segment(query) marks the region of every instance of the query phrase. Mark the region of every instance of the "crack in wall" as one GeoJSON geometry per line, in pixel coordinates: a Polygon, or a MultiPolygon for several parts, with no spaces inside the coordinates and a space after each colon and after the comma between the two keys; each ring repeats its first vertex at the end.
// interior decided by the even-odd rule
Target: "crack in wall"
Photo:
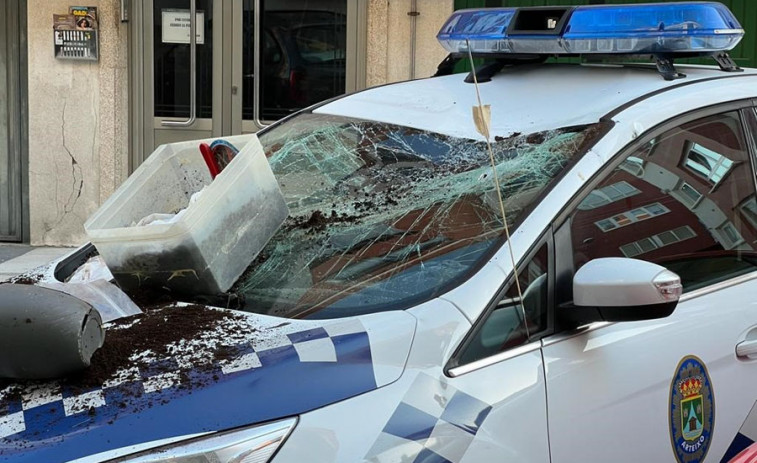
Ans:
{"type": "Polygon", "coordinates": [[[46,236],[65,220],[67,216],[73,212],[83,192],[83,172],[71,149],[69,148],[66,138],[66,114],[68,99],[64,100],[61,115],[61,128],[62,146],[70,159],[71,167],[71,190],[61,210],[58,198],[58,187],[61,181],[56,178],[55,201],[57,210],[55,223],[50,224],[46,223],[43,235],[43,241],[48,237],[46,236]]]}
{"type": "Polygon", "coordinates": [[[77,201],[81,196],[83,185],[83,173],[79,164],[66,142],[66,119],[65,119],[67,104],[67,100],[64,100],[64,104],[62,112],[61,123],[62,145],[64,149],[70,158],[71,162],[72,190],[66,203],[63,210],[65,215],[73,211],[77,201]],[[77,179],[77,173],[79,178],[77,179]]]}

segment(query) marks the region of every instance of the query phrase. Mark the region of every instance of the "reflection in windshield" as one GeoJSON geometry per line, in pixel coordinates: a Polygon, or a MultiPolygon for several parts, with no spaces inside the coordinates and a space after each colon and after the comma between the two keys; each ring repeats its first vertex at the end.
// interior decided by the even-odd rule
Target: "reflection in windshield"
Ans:
{"type": "MultiPolygon", "coordinates": [[[[290,216],[233,289],[244,297],[246,310],[288,317],[334,317],[401,308],[432,297],[454,284],[458,284],[500,243],[503,226],[493,182],[491,165],[483,143],[388,124],[323,115],[304,114],[265,133],[260,137],[290,209],[290,216]]],[[[493,146],[508,217],[512,226],[549,183],[596,132],[597,125],[498,139],[493,146]]]]}

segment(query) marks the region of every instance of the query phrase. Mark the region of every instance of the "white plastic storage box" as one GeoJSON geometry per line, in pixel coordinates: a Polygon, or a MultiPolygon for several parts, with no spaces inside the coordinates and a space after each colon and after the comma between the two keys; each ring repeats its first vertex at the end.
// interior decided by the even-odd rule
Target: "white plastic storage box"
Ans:
{"type": "Polygon", "coordinates": [[[86,233],[105,261],[120,286],[128,291],[144,288],[165,288],[180,294],[201,294],[214,295],[228,290],[260,252],[288,216],[287,206],[256,135],[223,137],[241,150],[213,182],[199,149],[200,142],[209,143],[213,140],[199,140],[162,145],[146,160],[85,224],[86,233]],[[154,213],[176,213],[182,209],[187,210],[173,223],[134,226],[142,219],[154,213]],[[207,185],[195,203],[189,204],[190,197],[207,185]]]}

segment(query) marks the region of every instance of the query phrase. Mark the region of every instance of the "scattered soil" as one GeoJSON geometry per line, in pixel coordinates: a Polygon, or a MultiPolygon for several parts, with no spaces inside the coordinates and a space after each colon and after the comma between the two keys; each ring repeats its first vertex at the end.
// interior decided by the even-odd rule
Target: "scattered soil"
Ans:
{"type": "MultiPolygon", "coordinates": [[[[303,222],[298,223],[297,225],[299,228],[308,229],[312,230],[317,231],[323,230],[329,223],[329,218],[320,211],[316,209],[312,214],[309,219],[303,222]]],[[[332,216],[335,216],[335,211],[332,211],[332,216]]]]}
{"type": "MultiPolygon", "coordinates": [[[[286,231],[297,229],[305,230],[308,234],[312,234],[323,231],[329,225],[336,223],[356,223],[365,216],[359,215],[350,215],[345,213],[339,214],[333,209],[328,216],[321,211],[316,209],[309,217],[303,216],[291,218],[285,226],[286,231]]],[[[370,203],[370,201],[361,202],[361,208],[367,206],[362,206],[363,203],[370,203]]]]}
{"type": "Polygon", "coordinates": [[[542,144],[545,140],[546,138],[544,134],[544,132],[538,132],[530,134],[526,137],[526,142],[529,144],[534,145],[538,145],[542,144]]]}
{"type": "Polygon", "coordinates": [[[604,122],[599,122],[599,123],[588,125],[590,126],[581,126],[583,130],[576,130],[583,132],[583,139],[576,151],[577,154],[580,154],[584,152],[596,142],[604,133],[604,132],[608,127],[608,123],[604,122]]]}
{"type": "Polygon", "coordinates": [[[511,140],[520,136],[522,132],[514,132],[514,133],[507,137],[497,136],[495,136],[495,142],[500,142],[504,141],[511,140]]]}
{"type": "MultiPolygon", "coordinates": [[[[230,292],[223,294],[212,295],[198,294],[190,297],[176,294],[168,288],[157,288],[148,286],[144,286],[139,288],[132,288],[122,289],[137,306],[144,312],[148,312],[165,307],[178,301],[193,303],[206,306],[220,307],[232,310],[239,310],[244,306],[243,295],[230,292]]],[[[254,265],[260,265],[261,254],[255,261],[254,265]]]]}
{"type": "MultiPolygon", "coordinates": [[[[18,386],[11,388],[6,392],[4,397],[0,398],[0,416],[4,415],[9,404],[14,402],[18,402],[22,400],[22,394],[21,396],[22,387],[18,386]]],[[[0,392],[17,383],[15,381],[0,379],[0,392]]]]}
{"type": "MultiPolygon", "coordinates": [[[[203,339],[202,334],[226,324],[245,320],[244,316],[230,312],[211,309],[199,305],[155,307],[150,311],[140,315],[119,320],[113,323],[107,331],[103,347],[96,351],[91,360],[91,366],[82,372],[69,376],[60,381],[61,387],[68,389],[77,395],[102,387],[104,382],[115,377],[117,371],[136,366],[142,368],[145,364],[143,360],[131,360],[132,356],[149,350],[155,362],[150,364],[150,374],[154,375],[166,372],[176,373],[178,377],[178,389],[190,394],[192,389],[210,384],[221,379],[214,372],[218,362],[235,358],[238,354],[238,348],[217,346],[214,341],[186,345],[181,342],[203,339]],[[193,366],[181,367],[174,362],[176,355],[172,350],[178,343],[182,343],[181,355],[200,355],[193,366]]],[[[7,413],[9,406],[22,400],[21,392],[28,388],[41,385],[46,382],[0,379],[0,390],[4,395],[0,400],[0,417],[7,413]]],[[[125,399],[117,404],[119,410],[132,409],[136,411],[156,405],[168,403],[169,399],[163,395],[154,400],[133,400],[142,396],[142,387],[131,387],[128,383],[119,389],[125,399]]],[[[98,408],[91,407],[85,410],[89,417],[99,414],[98,408]]],[[[254,328],[246,326],[246,332],[255,332],[254,328]]],[[[116,420],[113,416],[107,424],[116,420]]]]}
{"type": "Polygon", "coordinates": [[[30,274],[28,275],[23,275],[9,280],[9,283],[15,284],[26,285],[34,285],[43,279],[43,275],[39,274],[30,274]]]}
{"type": "Polygon", "coordinates": [[[176,297],[171,295],[170,290],[162,291],[153,287],[145,286],[145,287],[134,289],[129,288],[124,291],[137,306],[145,312],[158,308],[166,306],[166,305],[176,301],[176,297]]]}
{"type": "Polygon", "coordinates": [[[357,201],[353,203],[353,207],[354,207],[356,211],[362,212],[369,211],[373,210],[376,206],[376,205],[373,201],[369,200],[364,200],[366,201],[357,201]]]}
{"type": "Polygon", "coordinates": [[[170,357],[169,345],[185,340],[189,341],[197,338],[201,333],[213,330],[224,321],[242,318],[242,316],[223,311],[210,309],[199,305],[192,305],[181,307],[170,307],[156,308],[141,315],[120,319],[113,324],[114,328],[107,330],[104,345],[95,352],[91,360],[91,366],[86,370],[69,378],[65,382],[76,388],[99,387],[120,369],[129,368],[131,356],[148,350],[153,352],[157,358],[170,357]]]}

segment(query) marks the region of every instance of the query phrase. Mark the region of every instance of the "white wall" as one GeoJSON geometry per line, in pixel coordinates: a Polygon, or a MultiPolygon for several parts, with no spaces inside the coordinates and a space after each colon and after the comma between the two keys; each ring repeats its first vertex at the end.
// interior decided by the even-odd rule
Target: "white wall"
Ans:
{"type": "MultiPolygon", "coordinates": [[[[411,74],[411,17],[407,13],[411,11],[411,0],[370,0],[368,14],[367,85],[370,86],[410,79],[411,74]]],[[[436,34],[454,9],[454,0],[417,0],[417,11],[421,13],[416,18],[416,42],[415,78],[429,77],[435,73],[438,65],[448,53],[437,43],[436,34]]]]}
{"type": "Polygon", "coordinates": [[[70,245],[85,242],[83,223],[126,177],[128,168],[128,126],[127,35],[126,25],[120,23],[120,2],[116,0],[91,0],[81,3],[57,0],[28,0],[29,178],[31,244],[70,245]],[[52,27],[53,14],[66,14],[70,5],[98,6],[100,33],[100,61],[91,63],[58,60],[54,57],[52,27]]]}

